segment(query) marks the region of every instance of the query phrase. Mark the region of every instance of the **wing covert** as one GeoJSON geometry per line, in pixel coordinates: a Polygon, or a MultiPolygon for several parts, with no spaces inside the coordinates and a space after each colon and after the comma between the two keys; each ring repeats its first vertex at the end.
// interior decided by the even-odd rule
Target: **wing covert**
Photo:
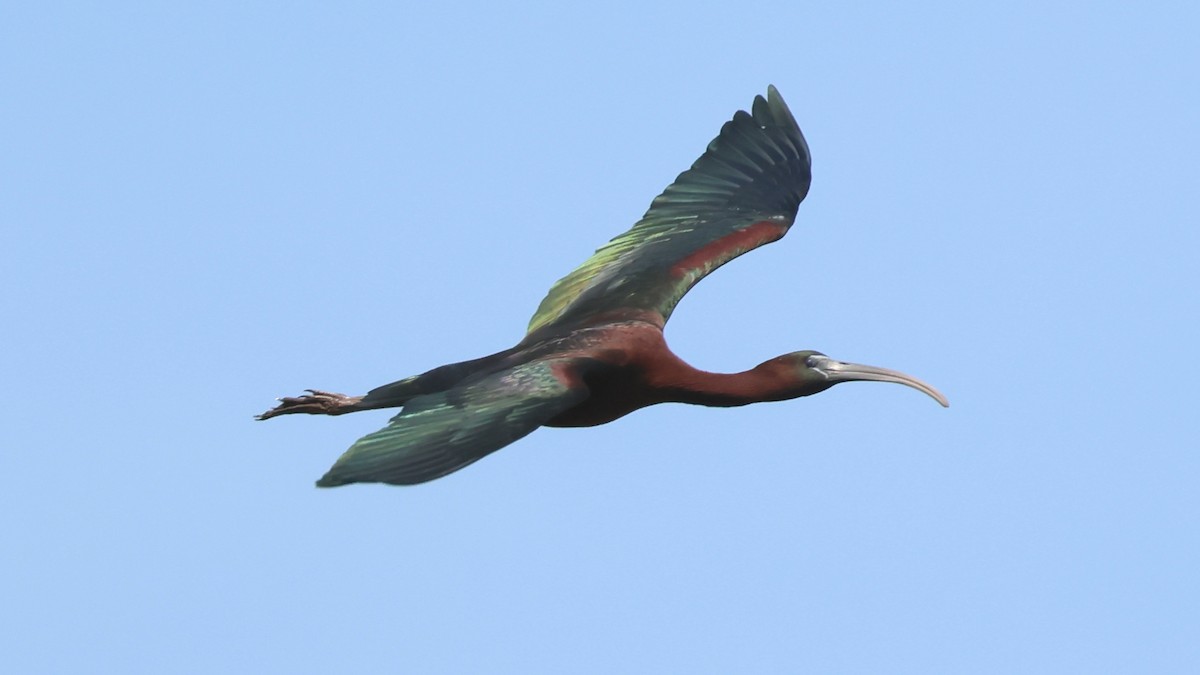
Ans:
{"type": "Polygon", "coordinates": [[[571,327],[633,315],[666,321],[682,296],[709,272],[747,251],[782,237],[790,226],[811,182],[811,159],[805,139],[778,91],[771,85],[766,98],[756,96],[751,112],[738,111],[695,163],[654,199],[649,210],[632,228],[597,250],[593,256],[553,286],[530,321],[529,334],[545,328],[571,327]]]}

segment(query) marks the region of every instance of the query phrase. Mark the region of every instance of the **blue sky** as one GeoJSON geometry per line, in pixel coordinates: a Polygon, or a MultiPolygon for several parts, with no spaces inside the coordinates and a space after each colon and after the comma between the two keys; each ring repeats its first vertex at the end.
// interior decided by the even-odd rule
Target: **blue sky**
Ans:
{"type": "Polygon", "coordinates": [[[1200,237],[1196,232],[1200,12],[1191,3],[695,3],[593,5],[221,3],[8,4],[0,12],[0,195],[5,231],[0,257],[5,338],[0,363],[7,396],[0,441],[0,533],[5,543],[0,648],[13,672],[830,673],[1194,672],[1200,659],[1200,463],[1196,409],[1200,237]],[[724,410],[659,405],[595,430],[543,430],[462,472],[418,488],[311,486],[347,445],[384,424],[390,413],[252,422],[277,397],[312,387],[354,392],[514,344],[548,286],[640,216],[653,196],[694,160],[728,117],[775,83],[805,131],[814,155],[814,185],[789,236],[722,269],[687,295],[666,331],[673,349],[697,367],[732,372],[799,348],[910,372],[938,386],[953,402],[948,411],[904,387],[850,383],[809,399],[724,410]]]}

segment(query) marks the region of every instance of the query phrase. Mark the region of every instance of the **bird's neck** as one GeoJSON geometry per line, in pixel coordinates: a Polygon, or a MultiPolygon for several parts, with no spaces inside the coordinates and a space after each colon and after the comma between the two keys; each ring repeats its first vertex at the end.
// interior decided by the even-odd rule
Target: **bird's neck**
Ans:
{"type": "Polygon", "coordinates": [[[694,368],[681,361],[655,386],[665,396],[665,401],[724,407],[740,406],[758,402],[786,400],[804,395],[797,387],[798,382],[795,377],[777,363],[767,362],[747,371],[729,374],[708,372],[694,368]]]}

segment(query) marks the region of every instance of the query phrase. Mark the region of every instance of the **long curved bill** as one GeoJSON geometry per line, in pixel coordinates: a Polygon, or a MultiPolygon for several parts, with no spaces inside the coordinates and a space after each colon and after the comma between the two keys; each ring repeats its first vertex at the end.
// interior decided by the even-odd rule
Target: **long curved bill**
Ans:
{"type": "Polygon", "coordinates": [[[826,373],[830,381],[834,382],[857,381],[868,381],[891,382],[909,386],[930,396],[944,407],[949,407],[949,403],[945,396],[930,385],[910,375],[889,369],[865,365],[843,362],[825,357],[816,367],[826,373]]]}

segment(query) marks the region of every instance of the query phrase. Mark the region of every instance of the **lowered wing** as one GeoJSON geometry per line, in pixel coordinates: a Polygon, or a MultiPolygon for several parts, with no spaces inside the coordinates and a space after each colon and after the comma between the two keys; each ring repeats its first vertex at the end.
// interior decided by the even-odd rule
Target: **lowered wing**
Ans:
{"type": "Polygon", "coordinates": [[[477,381],[444,391],[417,396],[409,400],[401,413],[391,419],[386,427],[356,441],[316,484],[321,487],[332,487],[358,482],[380,482],[401,485],[417,484],[441,477],[464,467],[532,432],[541,425],[587,398],[589,392],[581,383],[569,384],[572,358],[529,362],[495,373],[477,381]]]}

